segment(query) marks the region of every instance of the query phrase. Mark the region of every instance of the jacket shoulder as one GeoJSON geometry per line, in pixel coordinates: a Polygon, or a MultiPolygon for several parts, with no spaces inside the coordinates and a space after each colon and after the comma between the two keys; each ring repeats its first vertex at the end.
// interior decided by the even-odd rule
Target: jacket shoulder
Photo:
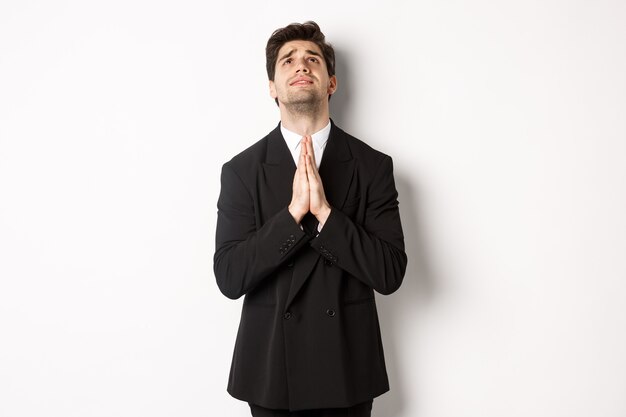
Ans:
{"type": "Polygon", "coordinates": [[[237,171],[244,170],[263,161],[267,151],[267,144],[270,134],[269,134],[234,156],[223,165],[234,169],[237,171]]]}
{"type": "Polygon", "coordinates": [[[348,146],[353,157],[357,159],[358,163],[367,167],[368,167],[371,172],[372,167],[377,167],[386,159],[392,160],[390,156],[374,148],[362,140],[355,137],[341,129],[337,127],[337,133],[344,139],[348,146]]]}

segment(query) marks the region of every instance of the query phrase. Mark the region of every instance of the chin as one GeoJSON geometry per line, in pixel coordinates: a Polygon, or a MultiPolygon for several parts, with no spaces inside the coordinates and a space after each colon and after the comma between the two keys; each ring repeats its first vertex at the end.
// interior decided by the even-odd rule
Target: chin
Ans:
{"type": "Polygon", "coordinates": [[[315,92],[304,91],[299,94],[290,94],[284,102],[286,104],[295,104],[299,105],[306,104],[312,104],[317,102],[321,100],[322,98],[318,96],[315,92]]]}

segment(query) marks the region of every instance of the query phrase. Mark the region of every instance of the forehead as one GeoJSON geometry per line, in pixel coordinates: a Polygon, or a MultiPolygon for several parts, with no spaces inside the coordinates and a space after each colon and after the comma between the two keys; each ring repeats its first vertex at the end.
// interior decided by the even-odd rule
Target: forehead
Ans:
{"type": "Polygon", "coordinates": [[[307,50],[311,50],[317,52],[321,56],[323,56],[321,49],[314,42],[302,40],[292,40],[294,41],[289,41],[284,44],[280,49],[278,53],[278,58],[291,51],[294,50],[297,52],[303,53],[307,50]]]}

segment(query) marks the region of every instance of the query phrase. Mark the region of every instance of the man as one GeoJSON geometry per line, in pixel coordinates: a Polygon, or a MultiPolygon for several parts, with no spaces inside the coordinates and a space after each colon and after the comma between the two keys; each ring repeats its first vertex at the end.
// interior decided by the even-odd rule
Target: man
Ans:
{"type": "Polygon", "coordinates": [[[227,390],[233,397],[249,402],[253,416],[370,416],[373,398],[389,390],[374,293],[391,294],[401,285],[407,264],[391,159],[341,130],[329,119],[329,98],[337,89],[334,52],[315,22],[305,22],[276,30],[267,42],[266,55],[270,94],[280,109],[281,123],[265,137],[227,162],[222,168],[214,262],[216,280],[222,293],[233,300],[245,295],[227,390]]]}

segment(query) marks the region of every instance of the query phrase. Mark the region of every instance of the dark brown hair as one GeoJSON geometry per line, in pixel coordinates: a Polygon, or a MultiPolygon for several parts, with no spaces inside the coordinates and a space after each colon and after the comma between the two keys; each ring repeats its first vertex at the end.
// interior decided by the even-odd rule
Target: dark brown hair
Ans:
{"type": "Polygon", "coordinates": [[[313,21],[308,21],[304,23],[293,23],[283,28],[275,30],[267,42],[266,51],[266,67],[269,80],[273,81],[274,78],[278,52],[283,45],[289,41],[298,40],[310,41],[316,44],[321,50],[327,69],[329,77],[335,75],[335,56],[333,47],[325,41],[325,36],[321,31],[318,25],[313,21]]]}

